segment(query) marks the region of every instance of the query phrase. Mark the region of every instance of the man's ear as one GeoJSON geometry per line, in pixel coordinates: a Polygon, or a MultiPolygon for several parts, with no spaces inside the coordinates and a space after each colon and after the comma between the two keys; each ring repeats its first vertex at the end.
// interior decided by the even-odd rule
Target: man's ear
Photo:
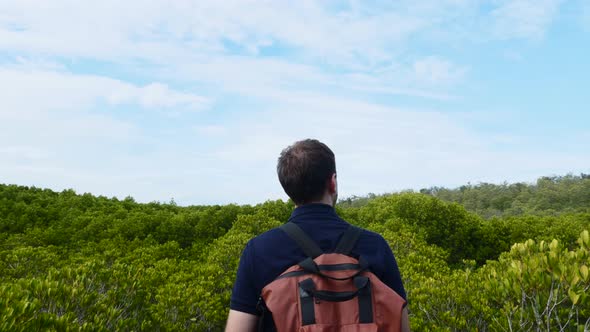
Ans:
{"type": "Polygon", "coordinates": [[[329,191],[331,195],[337,191],[337,177],[335,172],[330,179],[329,184],[329,191]]]}

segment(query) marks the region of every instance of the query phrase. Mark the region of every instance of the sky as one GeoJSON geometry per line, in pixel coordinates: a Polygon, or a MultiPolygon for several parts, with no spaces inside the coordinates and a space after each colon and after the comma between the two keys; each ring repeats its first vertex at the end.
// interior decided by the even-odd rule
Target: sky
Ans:
{"type": "Polygon", "coordinates": [[[173,200],[180,205],[223,204],[254,204],[273,199],[287,199],[276,177],[276,163],[281,150],[299,139],[316,138],[330,146],[336,155],[340,198],[439,186],[454,187],[469,183],[534,182],[539,176],[590,173],[590,0],[533,0],[265,1],[112,0],[94,1],[54,0],[0,0],[0,183],[24,185],[123,198],[130,195],[140,202],[173,200]]]}

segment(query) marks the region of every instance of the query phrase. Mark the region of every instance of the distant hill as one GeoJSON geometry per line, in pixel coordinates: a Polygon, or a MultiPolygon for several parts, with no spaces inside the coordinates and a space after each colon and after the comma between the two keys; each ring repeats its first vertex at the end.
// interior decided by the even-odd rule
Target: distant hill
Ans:
{"type": "MultiPolygon", "coordinates": [[[[590,212],[590,174],[583,173],[579,175],[549,176],[539,178],[535,183],[513,183],[493,184],[489,183],[469,184],[452,189],[441,187],[432,187],[418,192],[433,196],[444,201],[458,203],[464,206],[468,211],[476,213],[486,219],[497,216],[538,215],[557,215],[565,213],[590,212]]],[[[353,197],[339,201],[340,207],[358,207],[366,205],[370,200],[379,196],[370,194],[363,197],[353,197]]]]}

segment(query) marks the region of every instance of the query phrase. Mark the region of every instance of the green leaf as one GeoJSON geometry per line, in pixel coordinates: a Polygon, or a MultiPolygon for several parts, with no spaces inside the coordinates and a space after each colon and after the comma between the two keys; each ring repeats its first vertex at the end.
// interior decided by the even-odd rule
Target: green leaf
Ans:
{"type": "Polygon", "coordinates": [[[576,305],[580,297],[580,294],[577,294],[574,290],[570,288],[568,291],[568,296],[569,294],[570,299],[574,305],[576,305]]]}
{"type": "Polygon", "coordinates": [[[589,270],[587,266],[586,265],[582,265],[579,270],[580,272],[580,274],[583,280],[586,281],[588,280],[589,272],[589,270]]]}

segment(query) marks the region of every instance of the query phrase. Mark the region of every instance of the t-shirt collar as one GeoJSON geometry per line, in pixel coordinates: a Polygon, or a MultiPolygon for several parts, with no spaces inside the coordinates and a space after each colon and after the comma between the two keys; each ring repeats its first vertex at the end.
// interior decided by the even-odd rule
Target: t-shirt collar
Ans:
{"type": "Polygon", "coordinates": [[[291,215],[290,219],[297,218],[305,214],[323,214],[331,216],[337,217],[335,210],[332,206],[322,203],[311,203],[309,204],[301,205],[294,209],[291,215]]]}

